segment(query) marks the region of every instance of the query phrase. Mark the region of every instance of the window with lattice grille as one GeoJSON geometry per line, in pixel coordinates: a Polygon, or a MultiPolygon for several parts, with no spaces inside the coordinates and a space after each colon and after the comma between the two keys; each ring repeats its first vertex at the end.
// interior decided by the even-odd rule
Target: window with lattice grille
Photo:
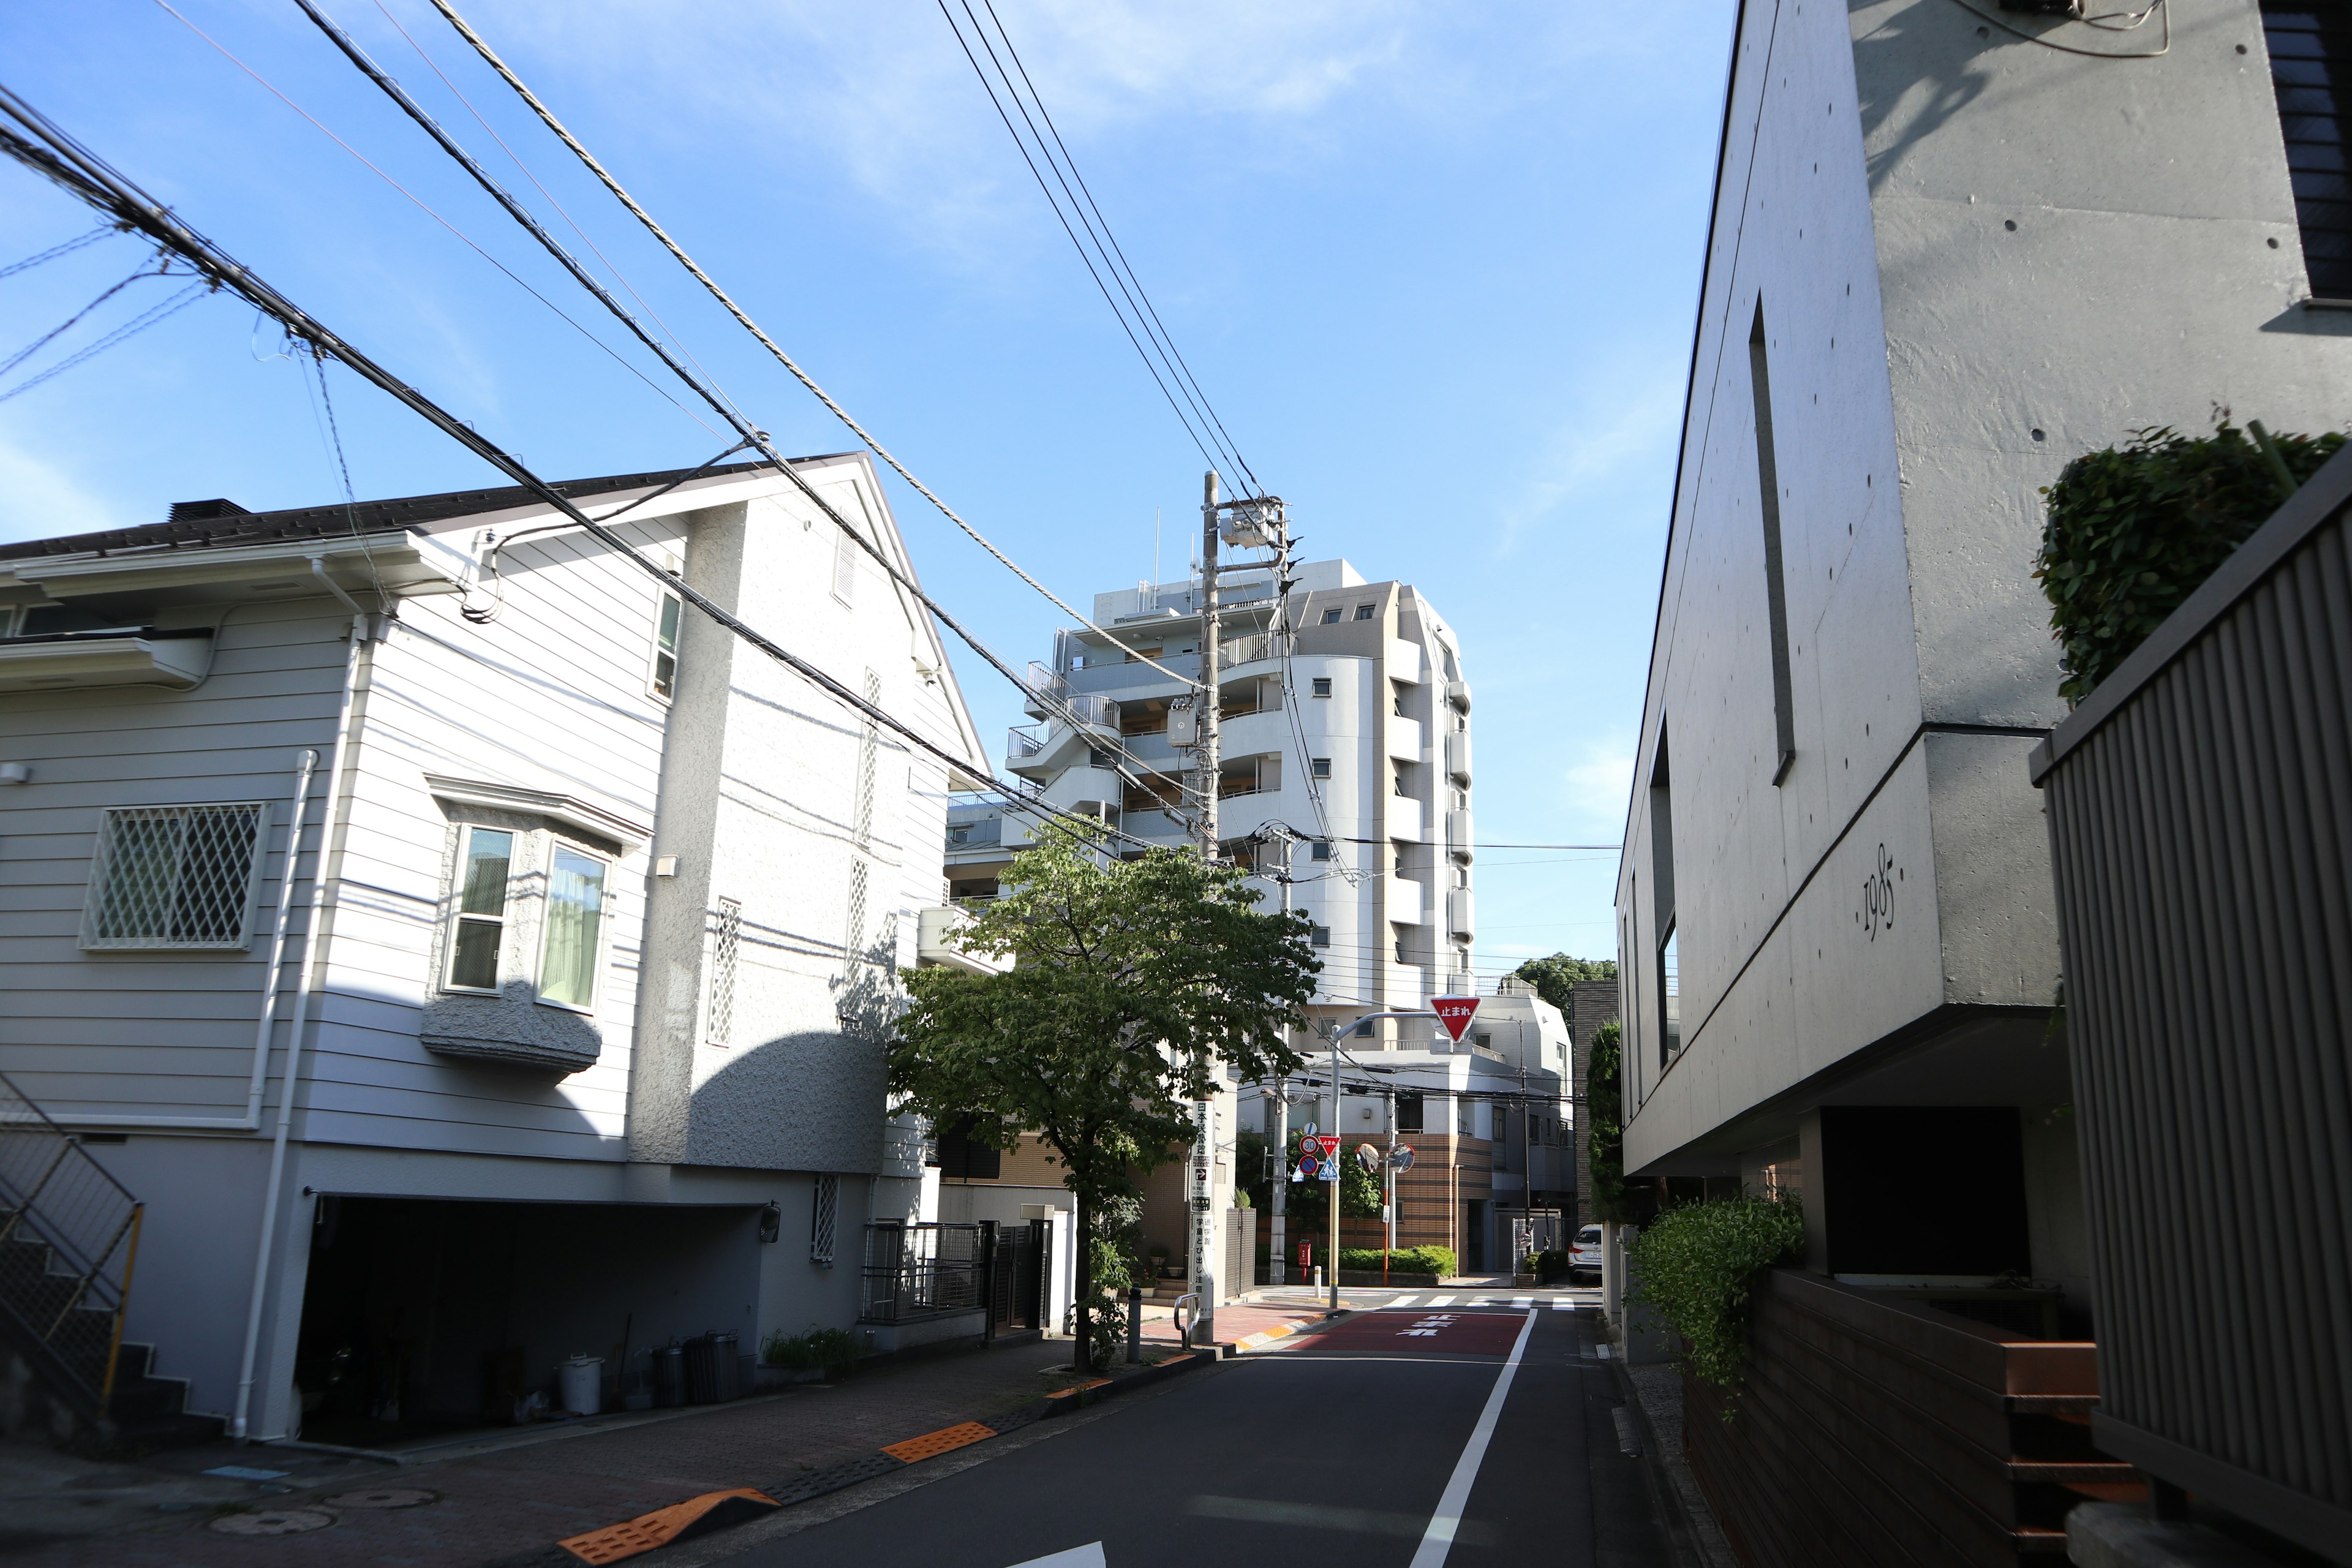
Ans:
{"type": "Polygon", "coordinates": [[[709,1045],[730,1047],[733,1033],[736,980],[741,921],[741,905],[738,900],[721,900],[718,905],[714,924],[706,1040],[709,1045]]]}
{"type": "Polygon", "coordinates": [[[106,811],[100,832],[79,945],[87,949],[151,949],[239,950],[248,945],[253,893],[268,826],[267,804],[247,803],[119,808],[106,811]]]}
{"type": "Polygon", "coordinates": [[[838,1177],[831,1174],[821,1174],[814,1179],[814,1187],[810,1260],[826,1268],[835,1263],[838,1205],[838,1177]]]}

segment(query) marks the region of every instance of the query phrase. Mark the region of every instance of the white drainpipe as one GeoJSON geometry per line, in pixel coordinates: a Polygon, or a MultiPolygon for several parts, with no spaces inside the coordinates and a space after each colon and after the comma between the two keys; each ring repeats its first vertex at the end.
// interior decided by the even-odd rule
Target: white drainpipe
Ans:
{"type": "Polygon", "coordinates": [[[354,614],[331,756],[320,847],[312,875],[302,963],[296,989],[274,1131],[230,1437],[240,1444],[249,1440],[249,1416],[294,1097],[299,1079],[303,1037],[316,974],[323,921],[330,909],[332,882],[329,864],[346,783],[345,764],[352,731],[352,714],[364,653],[373,634],[372,616],[354,614]]]}

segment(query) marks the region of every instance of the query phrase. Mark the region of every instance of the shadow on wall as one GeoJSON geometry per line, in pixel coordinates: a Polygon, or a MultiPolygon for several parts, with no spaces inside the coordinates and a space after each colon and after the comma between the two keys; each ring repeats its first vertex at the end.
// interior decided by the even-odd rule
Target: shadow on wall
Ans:
{"type": "MultiPolygon", "coordinates": [[[[838,1029],[800,1030],[728,1052],[724,1064],[694,1089],[686,1161],[698,1164],[753,1165],[812,1172],[905,1173],[883,1171],[887,1034],[904,1002],[892,968],[879,952],[829,982],[838,1029]]],[[[742,1020],[751,1033],[761,1021],[752,1016],[742,1020]]]]}
{"type": "MultiPolygon", "coordinates": [[[[1993,83],[1983,57],[2000,47],[2037,47],[2025,39],[2000,33],[1963,8],[1935,0],[1921,0],[1853,41],[1859,113],[1865,147],[1875,148],[1868,157],[1868,184],[1876,192],[1909,149],[1971,106],[1993,83]],[[1940,77],[1929,66],[1935,59],[1955,62],[1958,68],[1940,77]]],[[[2036,32],[2035,18],[2021,14],[2003,19],[2036,32]]]]}

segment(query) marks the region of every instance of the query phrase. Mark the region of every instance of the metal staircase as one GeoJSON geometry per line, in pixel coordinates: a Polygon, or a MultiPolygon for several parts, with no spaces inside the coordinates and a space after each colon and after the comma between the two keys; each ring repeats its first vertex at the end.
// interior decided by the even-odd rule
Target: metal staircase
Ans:
{"type": "Polygon", "coordinates": [[[0,1074],[0,1335],[87,1432],[110,1444],[161,1445],[216,1436],[218,1422],[184,1414],[185,1384],[151,1375],[152,1346],[123,1344],[120,1336],[144,1207],[75,1140],[0,1074]]]}

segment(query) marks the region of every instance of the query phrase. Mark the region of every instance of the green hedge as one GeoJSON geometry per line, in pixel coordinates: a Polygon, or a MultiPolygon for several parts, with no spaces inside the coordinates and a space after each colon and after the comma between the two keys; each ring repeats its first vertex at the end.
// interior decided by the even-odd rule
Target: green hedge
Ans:
{"type": "Polygon", "coordinates": [[[1735,1387],[1746,1352],[1745,1315],[1755,1278],[1773,1265],[1801,1254],[1805,1239],[1801,1209],[1796,1202],[1741,1197],[1683,1205],[1668,1209],[1641,1232],[1629,1252],[1636,1269],[1629,1299],[1655,1309],[1687,1343],[1684,1360],[1696,1376],[1720,1386],[1735,1387]]]}
{"type": "Polygon", "coordinates": [[[767,1365],[803,1368],[847,1366],[857,1359],[856,1342],[847,1330],[813,1326],[800,1335],[786,1335],[780,1330],[772,1331],[761,1344],[761,1359],[767,1365]]]}
{"type": "MultiPolygon", "coordinates": [[[[1401,1273],[1427,1273],[1444,1278],[1458,1274],[1458,1261],[1453,1250],[1439,1245],[1398,1249],[1387,1255],[1389,1270],[1401,1273]]],[[[1379,1248],[1341,1248],[1339,1254],[1339,1268],[1343,1270],[1381,1270],[1384,1253],[1379,1248]]]]}
{"type": "Polygon", "coordinates": [[[2033,574],[2053,606],[2051,624],[2061,646],[2064,698],[2078,704],[2345,442],[2344,434],[2269,436],[2256,422],[2241,431],[2223,416],[2210,437],[2186,437],[2162,426],[2137,430],[2126,444],[2076,457],[2047,489],[2046,537],[2033,574]]]}

